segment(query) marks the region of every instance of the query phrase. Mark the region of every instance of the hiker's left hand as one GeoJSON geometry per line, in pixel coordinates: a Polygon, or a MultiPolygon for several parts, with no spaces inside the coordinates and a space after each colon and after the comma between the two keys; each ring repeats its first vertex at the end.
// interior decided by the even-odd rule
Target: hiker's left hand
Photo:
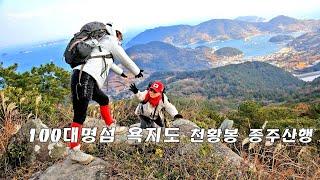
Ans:
{"type": "Polygon", "coordinates": [[[142,72],[145,70],[140,70],[139,74],[134,77],[137,78],[143,77],[143,76],[142,72]]]}
{"type": "Polygon", "coordinates": [[[133,84],[130,85],[130,89],[129,90],[133,92],[135,94],[137,94],[139,90],[136,86],[134,82],[133,84]]]}

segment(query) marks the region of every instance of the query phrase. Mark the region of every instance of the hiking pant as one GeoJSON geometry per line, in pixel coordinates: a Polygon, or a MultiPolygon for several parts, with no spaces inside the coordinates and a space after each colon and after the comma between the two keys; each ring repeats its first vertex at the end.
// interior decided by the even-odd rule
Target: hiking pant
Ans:
{"type": "Polygon", "coordinates": [[[159,117],[155,120],[153,120],[150,118],[146,116],[140,115],[139,114],[140,124],[140,128],[144,129],[149,128],[153,128],[157,127],[156,124],[161,127],[165,127],[164,126],[163,120],[159,117]]]}
{"type": "Polygon", "coordinates": [[[98,86],[94,78],[86,72],[82,71],[81,78],[79,84],[79,76],[80,70],[74,70],[72,75],[71,82],[72,100],[74,113],[73,122],[76,122],[82,125],[85,120],[87,113],[87,109],[90,101],[93,100],[97,102],[100,106],[104,106],[109,104],[109,100],[108,96],[103,93],[98,86]]]}

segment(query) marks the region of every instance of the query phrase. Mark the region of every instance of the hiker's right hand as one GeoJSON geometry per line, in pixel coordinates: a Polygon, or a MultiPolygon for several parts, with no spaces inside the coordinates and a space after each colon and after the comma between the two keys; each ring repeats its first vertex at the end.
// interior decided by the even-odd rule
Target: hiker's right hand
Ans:
{"type": "Polygon", "coordinates": [[[123,73],[120,75],[124,78],[127,78],[127,75],[123,73]]]}
{"type": "Polygon", "coordinates": [[[142,72],[145,70],[140,70],[139,74],[134,77],[137,78],[143,77],[143,76],[142,72]]]}
{"type": "Polygon", "coordinates": [[[131,91],[135,94],[137,94],[139,90],[138,89],[135,84],[136,83],[134,83],[130,85],[130,89],[129,90],[131,91]]]}

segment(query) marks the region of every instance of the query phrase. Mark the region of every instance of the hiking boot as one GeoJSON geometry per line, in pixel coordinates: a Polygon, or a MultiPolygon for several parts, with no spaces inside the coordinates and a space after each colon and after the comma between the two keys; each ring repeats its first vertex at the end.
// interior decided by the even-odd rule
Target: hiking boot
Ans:
{"type": "Polygon", "coordinates": [[[69,150],[69,153],[70,159],[81,164],[86,165],[90,163],[94,160],[94,157],[91,155],[85,153],[80,150],[80,145],[79,145],[75,147],[74,148],[69,150]]]}

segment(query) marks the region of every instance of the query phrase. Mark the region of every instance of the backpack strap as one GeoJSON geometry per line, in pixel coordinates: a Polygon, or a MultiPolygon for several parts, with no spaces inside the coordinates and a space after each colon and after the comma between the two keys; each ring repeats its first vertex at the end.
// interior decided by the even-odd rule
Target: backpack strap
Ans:
{"type": "Polygon", "coordinates": [[[141,109],[141,113],[144,114],[143,104],[140,105],[141,109]]]}
{"type": "MultiPolygon", "coordinates": [[[[104,57],[102,57],[104,64],[104,68],[101,73],[100,76],[103,76],[101,75],[107,71],[107,66],[106,61],[104,57]]],[[[98,46],[100,52],[102,52],[101,46],[98,46]]]]}
{"type": "Polygon", "coordinates": [[[81,83],[81,78],[83,70],[83,68],[85,64],[82,64],[81,67],[79,74],[78,83],[76,85],[76,90],[77,100],[80,100],[78,94],[78,85],[82,86],[81,83]]]}
{"type": "Polygon", "coordinates": [[[108,54],[106,55],[100,55],[94,56],[90,56],[90,58],[112,58],[114,62],[113,55],[112,54],[108,54]]]}
{"type": "Polygon", "coordinates": [[[155,108],[153,115],[153,119],[154,119],[156,112],[156,111],[158,107],[158,104],[155,108]]]}
{"type": "Polygon", "coordinates": [[[68,51],[72,51],[70,50],[77,44],[82,41],[86,40],[88,37],[89,36],[86,36],[76,41],[69,47],[68,51]]]}
{"type": "Polygon", "coordinates": [[[82,64],[80,69],[79,78],[79,82],[78,82],[80,85],[81,87],[81,82],[80,82],[83,70],[85,64],[82,64]]]}
{"type": "MultiPolygon", "coordinates": [[[[81,65],[79,76],[79,81],[78,83],[81,87],[81,82],[80,82],[83,70],[83,69],[85,65],[85,64],[86,63],[82,64],[81,65]]],[[[85,63],[88,59],[90,59],[91,56],[87,56],[85,59],[85,63]]]]}
{"type": "Polygon", "coordinates": [[[168,123],[164,113],[165,109],[166,108],[163,108],[159,111],[162,111],[163,117],[164,127],[167,128],[168,127],[168,123]]]}

